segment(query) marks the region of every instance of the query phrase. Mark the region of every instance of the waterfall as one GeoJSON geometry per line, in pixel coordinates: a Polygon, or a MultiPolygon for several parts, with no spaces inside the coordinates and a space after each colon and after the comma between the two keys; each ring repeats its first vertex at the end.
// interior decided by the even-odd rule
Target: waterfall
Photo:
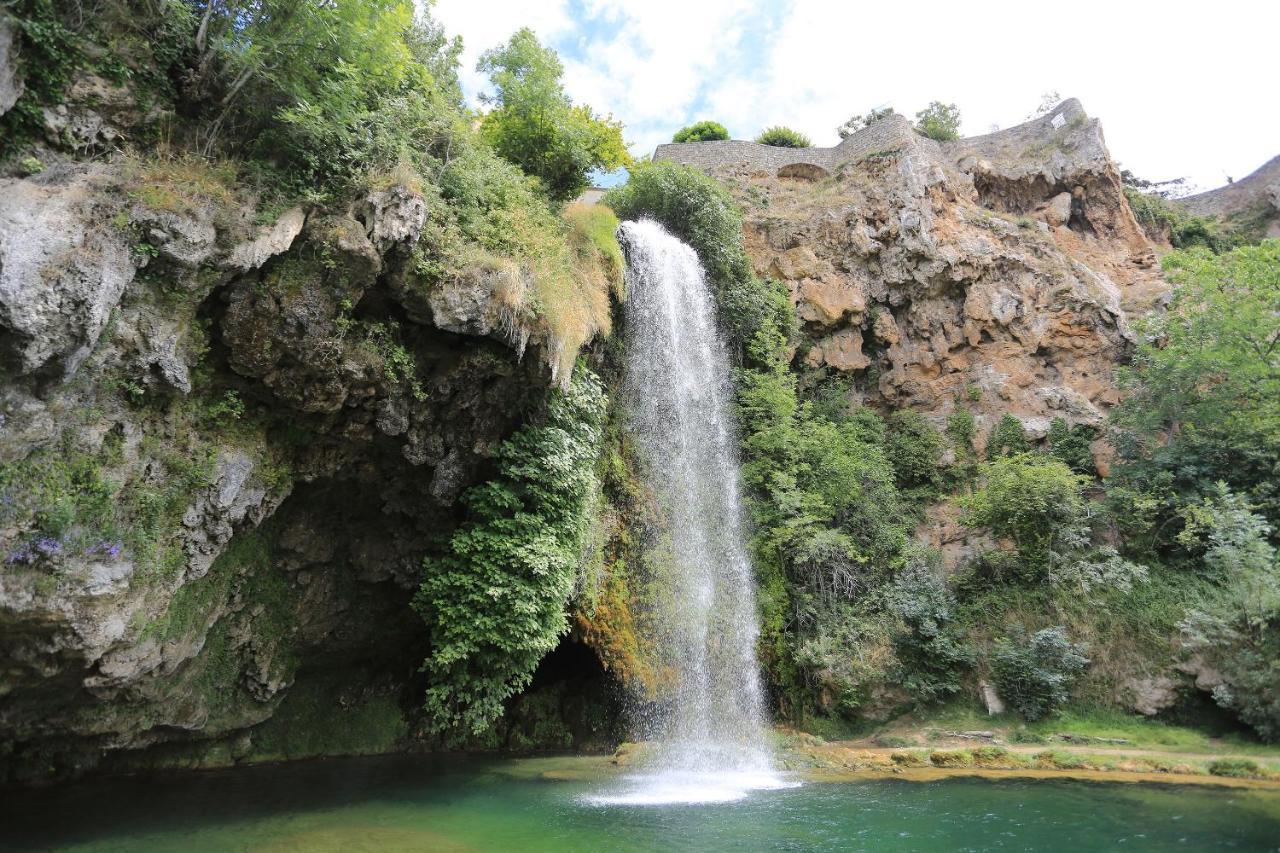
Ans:
{"type": "Polygon", "coordinates": [[[732,391],[727,352],[717,332],[711,295],[696,253],[653,221],[625,222],[618,232],[627,254],[626,354],[623,392],[624,426],[637,452],[643,480],[658,507],[659,530],[651,543],[654,641],[669,698],[644,734],[655,746],[642,772],[629,778],[627,790],[594,799],[610,803],[704,802],[737,799],[753,788],[779,786],[770,751],[765,703],[755,649],[759,632],[752,569],[746,550],[738,474],[737,439],[731,412],[732,391]]]}

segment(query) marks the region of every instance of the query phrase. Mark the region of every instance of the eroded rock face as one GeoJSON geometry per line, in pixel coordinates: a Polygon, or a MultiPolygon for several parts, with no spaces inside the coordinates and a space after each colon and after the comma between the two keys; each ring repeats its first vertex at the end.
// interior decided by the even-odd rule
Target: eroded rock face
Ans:
{"type": "Polygon", "coordinates": [[[25,90],[25,85],[17,63],[17,32],[12,19],[7,13],[0,13],[0,116],[5,113],[14,106],[25,90]]]}
{"type": "Polygon", "coordinates": [[[727,183],[746,211],[746,245],[758,272],[786,282],[809,343],[801,348],[802,362],[855,377],[865,403],[921,410],[940,427],[953,409],[962,404],[977,416],[979,443],[1004,413],[1018,417],[1033,437],[1043,437],[1054,417],[1098,426],[1118,398],[1113,371],[1132,343],[1129,317],[1149,311],[1168,290],[1155,264],[1153,249],[1133,219],[1097,124],[1070,100],[1042,119],[1000,133],[942,144],[908,134],[895,149],[844,162],[820,194],[809,184],[776,177],[748,165],[723,163],[708,168],[727,183]]]}
{"type": "Polygon", "coordinates": [[[79,165],[0,185],[0,339],[7,370],[0,387],[0,684],[0,781],[77,772],[109,757],[159,745],[224,744],[226,761],[253,751],[255,726],[270,720],[298,684],[341,679],[346,693],[397,703],[423,656],[423,624],[409,605],[420,580],[422,557],[453,529],[460,493],[488,474],[495,450],[540,398],[550,379],[538,358],[519,360],[497,328],[473,319],[500,315],[493,286],[474,292],[456,321],[433,324],[426,289],[412,279],[408,254],[425,221],[425,201],[407,188],[393,186],[335,214],[291,209],[273,223],[252,229],[250,213],[192,202],[151,208],[127,192],[128,173],[111,165],[79,165]]]}
{"type": "Polygon", "coordinates": [[[53,170],[32,180],[0,180],[0,295],[0,327],[7,332],[2,343],[4,354],[21,373],[34,372],[49,366],[70,374],[92,349],[137,267],[120,233],[103,225],[119,207],[108,172],[100,167],[72,170],[53,170]]]}

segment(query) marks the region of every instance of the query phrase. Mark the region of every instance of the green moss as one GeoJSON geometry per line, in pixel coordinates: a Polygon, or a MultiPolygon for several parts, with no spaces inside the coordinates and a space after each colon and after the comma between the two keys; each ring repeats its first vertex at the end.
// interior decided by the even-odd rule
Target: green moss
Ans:
{"type": "Polygon", "coordinates": [[[322,676],[301,680],[291,688],[271,719],[252,730],[252,746],[246,760],[263,761],[305,758],[314,756],[378,754],[393,751],[409,734],[405,716],[395,695],[381,693],[342,701],[344,685],[322,676]]]}
{"type": "Polygon", "coordinates": [[[1212,775],[1236,778],[1264,778],[1267,774],[1254,760],[1243,758],[1222,758],[1211,761],[1208,765],[1207,770],[1212,775]]]}
{"type": "Polygon", "coordinates": [[[934,750],[929,755],[930,763],[938,767],[969,767],[974,766],[975,760],[973,754],[966,750],[934,750]]]}

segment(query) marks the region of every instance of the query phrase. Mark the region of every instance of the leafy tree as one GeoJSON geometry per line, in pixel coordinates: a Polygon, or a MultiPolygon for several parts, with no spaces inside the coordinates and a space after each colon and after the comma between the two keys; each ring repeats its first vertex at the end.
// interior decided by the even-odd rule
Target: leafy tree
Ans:
{"type": "Polygon", "coordinates": [[[961,120],[959,108],[954,104],[944,104],[934,100],[924,109],[917,113],[915,127],[918,132],[927,137],[939,141],[951,141],[959,138],[959,131],[961,120]]]}
{"type": "Polygon", "coordinates": [[[944,447],[943,438],[922,414],[913,410],[906,409],[894,413],[889,417],[885,451],[893,467],[898,487],[905,489],[931,489],[937,486],[940,476],[940,462],[944,447]]]}
{"type": "Polygon", "coordinates": [[[1063,626],[1047,627],[1028,637],[1022,626],[1015,626],[1007,637],[996,646],[992,662],[993,676],[1000,694],[1009,705],[1026,719],[1032,721],[1040,719],[1053,709],[1067,701],[1073,680],[1089,665],[1085,646],[1071,643],[1063,626]]]}
{"type": "Polygon", "coordinates": [[[482,134],[500,155],[518,165],[526,173],[541,180],[550,198],[561,201],[573,198],[588,186],[587,174],[594,169],[610,170],[632,164],[621,135],[622,125],[608,117],[597,117],[587,105],[574,105],[562,89],[563,67],[554,51],[542,46],[529,28],[521,28],[505,45],[483,53],[477,69],[489,75],[496,91],[483,99],[494,108],[483,117],[482,134]]]}
{"type": "Polygon", "coordinates": [[[1220,582],[1215,594],[1188,615],[1182,626],[1188,649],[1202,656],[1224,679],[1212,692],[1217,704],[1235,711],[1267,741],[1280,741],[1280,570],[1276,550],[1266,539],[1271,527],[1223,484],[1219,484],[1202,502],[1184,510],[1189,522],[1180,535],[1185,542],[1205,545],[1204,565],[1220,582]]]}
{"type": "Polygon", "coordinates": [[[1050,446],[1050,453],[1077,473],[1093,476],[1096,472],[1090,445],[1096,436],[1096,429],[1084,424],[1069,426],[1065,418],[1057,417],[1052,420],[1047,438],[1050,446]]]}
{"type": "Polygon", "coordinates": [[[959,499],[964,512],[962,522],[968,526],[988,528],[996,537],[1012,539],[1025,566],[1035,574],[1046,572],[1055,560],[1088,544],[1084,529],[1087,517],[1082,491],[1086,480],[1055,459],[1037,454],[1024,453],[1017,455],[997,458],[981,467],[985,485],[972,494],[959,499]]]}
{"type": "Polygon", "coordinates": [[[902,668],[898,674],[899,683],[915,698],[925,702],[938,701],[959,691],[961,674],[973,663],[972,650],[955,624],[954,613],[955,601],[940,577],[939,556],[937,552],[916,546],[909,547],[905,556],[906,564],[884,592],[887,610],[900,620],[901,626],[894,634],[894,647],[902,668]]]}
{"type": "Polygon", "coordinates": [[[897,114],[891,106],[881,108],[874,108],[864,115],[856,115],[837,128],[837,132],[842,140],[867,127],[889,116],[897,114]]]}
{"type": "Polygon", "coordinates": [[[1029,452],[1030,444],[1026,436],[1025,430],[1020,420],[1009,414],[1005,414],[993,429],[988,439],[987,446],[987,458],[1006,456],[1029,452]]]}
{"type": "MultiPolygon", "coordinates": [[[[1168,312],[1143,322],[1139,347],[1123,380],[1130,393],[1112,415],[1118,434],[1112,438],[1124,462],[1114,471],[1118,484],[1163,506],[1162,516],[1175,515],[1178,507],[1211,492],[1219,479],[1249,500],[1274,527],[1280,520],[1280,240],[1268,240],[1257,246],[1241,247],[1217,256],[1203,249],[1171,253],[1165,260],[1165,269],[1177,287],[1168,312]]],[[[1168,537],[1177,527],[1167,527],[1161,547],[1172,545],[1168,537]]]]}
{"type": "Polygon", "coordinates": [[[697,251],[714,291],[719,321],[740,356],[750,357],[749,345],[763,330],[776,330],[784,339],[794,324],[794,314],[785,287],[775,281],[756,278],[742,243],[742,214],[724,187],[700,170],[668,161],[641,164],[632,171],[627,183],[610,191],[603,201],[624,220],[650,216],[697,251]]]}
{"type": "Polygon", "coordinates": [[[762,131],[755,141],[760,144],[777,147],[798,148],[804,148],[811,147],[812,143],[807,136],[789,128],[781,126],[773,126],[762,131]]]}
{"type": "Polygon", "coordinates": [[[729,140],[729,134],[724,125],[714,121],[706,120],[680,129],[673,136],[672,141],[676,143],[729,140]]]}
{"type": "Polygon", "coordinates": [[[452,536],[445,554],[425,559],[423,583],[413,602],[429,628],[431,651],[422,668],[429,677],[425,707],[431,729],[442,732],[463,727],[480,734],[502,713],[502,702],[527,686],[538,661],[553,648],[567,627],[565,607],[574,585],[593,491],[605,409],[605,393],[595,376],[582,369],[567,391],[551,390],[544,422],[523,427],[498,452],[498,478],[470,489],[464,498],[470,517],[452,536]]]}
{"type": "Polygon", "coordinates": [[[415,22],[414,5],[408,0],[336,0],[330,3],[294,3],[281,0],[226,0],[206,4],[195,38],[196,69],[188,89],[199,101],[210,104],[212,119],[203,129],[206,153],[228,134],[240,139],[257,137],[256,149],[321,180],[346,179],[369,169],[389,168],[448,133],[458,93],[452,67],[460,44],[448,42],[428,20],[415,22]]]}

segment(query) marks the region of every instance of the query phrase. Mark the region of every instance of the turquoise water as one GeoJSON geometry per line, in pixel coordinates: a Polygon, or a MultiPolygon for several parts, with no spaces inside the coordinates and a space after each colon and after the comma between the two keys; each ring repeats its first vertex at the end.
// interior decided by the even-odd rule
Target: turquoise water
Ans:
{"type": "Polygon", "coordinates": [[[646,851],[650,850],[905,851],[1021,850],[1049,851],[1280,850],[1280,792],[1072,781],[951,779],[929,783],[894,780],[807,782],[799,787],[755,792],[741,801],[707,805],[605,807],[591,804],[590,796],[619,782],[602,759],[558,758],[482,762],[400,757],[340,760],[137,779],[98,780],[49,790],[0,793],[0,850],[184,851],[646,851]]]}

